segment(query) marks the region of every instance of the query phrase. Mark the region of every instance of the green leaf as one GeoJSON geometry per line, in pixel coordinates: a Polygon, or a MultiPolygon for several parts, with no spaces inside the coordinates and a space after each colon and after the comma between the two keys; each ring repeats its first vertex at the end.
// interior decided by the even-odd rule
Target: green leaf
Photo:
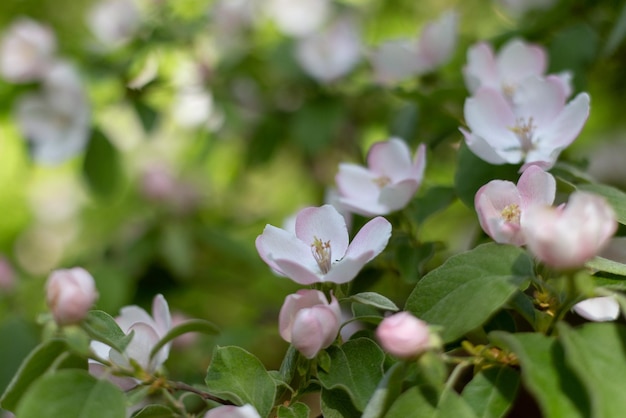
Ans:
{"type": "Polygon", "coordinates": [[[157,125],[159,114],[154,108],[139,100],[133,101],[133,106],[139,118],[145,133],[151,133],[157,125]]]}
{"type": "Polygon", "coordinates": [[[227,347],[216,347],[213,353],[212,361],[208,369],[205,381],[209,391],[216,396],[229,400],[239,405],[248,403],[254,406],[262,417],[268,417],[273,407],[276,390],[274,381],[258,358],[240,347],[229,346],[227,347]]]}
{"type": "Polygon", "coordinates": [[[219,334],[219,330],[217,326],[208,321],[199,319],[190,319],[172,328],[168,332],[152,349],[150,354],[150,358],[154,357],[156,354],[165,344],[186,333],[195,332],[211,335],[215,335],[219,334]]]}
{"type": "Polygon", "coordinates": [[[517,172],[518,167],[513,165],[502,165],[494,166],[484,161],[472,153],[472,152],[463,142],[458,153],[458,159],[457,170],[455,174],[455,190],[457,195],[464,204],[471,208],[474,208],[474,198],[478,189],[490,181],[496,179],[513,181],[515,184],[520,176],[517,172]]]}
{"type": "Polygon", "coordinates": [[[143,408],[131,416],[134,418],[171,418],[176,416],[175,412],[171,409],[163,405],[153,404],[155,405],[148,405],[143,408]]]}
{"type": "Polygon", "coordinates": [[[349,299],[362,304],[374,307],[379,309],[391,311],[398,311],[399,309],[393,302],[384,296],[378,293],[374,292],[363,292],[351,296],[349,299]]]}
{"type": "Polygon", "coordinates": [[[446,390],[442,395],[437,406],[437,412],[433,417],[440,418],[454,417],[457,418],[477,418],[471,407],[465,402],[465,400],[452,390],[446,390]]]}
{"type": "Polygon", "coordinates": [[[86,151],[83,163],[83,174],[86,181],[93,193],[101,197],[109,197],[115,193],[121,183],[121,163],[117,149],[112,145],[107,137],[99,129],[94,129],[86,151]]]}
{"type": "Polygon", "coordinates": [[[601,418],[623,416],[626,406],[626,396],[624,396],[624,387],[626,387],[626,349],[624,345],[626,341],[626,327],[620,324],[612,323],[588,323],[575,330],[563,323],[559,323],[558,329],[566,354],[565,360],[578,377],[589,393],[591,402],[591,413],[585,416],[601,418]]]}
{"type": "Polygon", "coordinates": [[[363,413],[362,418],[382,418],[395,400],[401,393],[404,374],[406,365],[400,362],[393,365],[385,374],[383,378],[378,385],[374,393],[371,397],[363,413]]]}
{"type": "Polygon", "coordinates": [[[322,387],[321,394],[321,408],[324,418],[361,418],[361,413],[356,410],[348,394],[343,390],[338,389],[334,390],[329,390],[322,387]]]}
{"type": "Polygon", "coordinates": [[[487,243],[467,252],[451,257],[442,265],[425,276],[420,280],[407,300],[405,309],[431,324],[444,326],[441,335],[445,342],[451,342],[461,337],[466,333],[482,325],[514,295],[523,283],[533,276],[533,262],[525,251],[517,247],[492,243],[487,243]]]}
{"type": "Polygon", "coordinates": [[[349,396],[357,410],[363,411],[377,387],[378,383],[383,378],[383,366],[385,355],[375,342],[367,338],[358,338],[347,342],[340,347],[332,346],[327,349],[331,362],[329,371],[318,369],[318,377],[323,388],[330,390],[335,389],[343,389],[349,396]]]}
{"type": "Polygon", "coordinates": [[[111,316],[105,312],[96,310],[89,312],[86,319],[81,324],[82,328],[88,333],[91,338],[104,343],[122,353],[131,340],[133,335],[132,333],[127,335],[121,330],[119,326],[111,316]]]}
{"type": "Polygon", "coordinates": [[[620,262],[601,257],[596,257],[584,264],[586,267],[592,269],[600,271],[606,272],[617,275],[626,276],[626,264],[620,263],[620,262]]]}
{"type": "Polygon", "coordinates": [[[615,23],[602,52],[603,56],[607,57],[613,54],[618,47],[623,41],[626,36],[626,4],[624,4],[620,12],[618,17],[615,19],[615,23]]]}
{"type": "Polygon", "coordinates": [[[520,379],[519,373],[508,367],[493,367],[484,370],[479,373],[467,384],[462,393],[463,398],[474,411],[478,417],[485,418],[494,418],[503,417],[513,404],[517,393],[520,379]]]}
{"type": "Polygon", "coordinates": [[[527,333],[509,334],[498,330],[489,334],[491,341],[499,346],[507,348],[516,354],[521,364],[522,377],[524,385],[537,401],[545,418],[577,417],[585,418],[590,416],[588,397],[580,382],[565,362],[563,348],[555,338],[533,333],[527,333]]]}
{"type": "Polygon", "coordinates": [[[420,391],[419,388],[414,386],[398,397],[391,407],[385,418],[420,418],[433,417],[436,413],[436,409],[424,396],[420,391]]]}
{"type": "Polygon", "coordinates": [[[590,192],[603,196],[613,208],[617,216],[617,221],[621,224],[626,225],[626,193],[616,188],[607,185],[599,184],[581,184],[576,186],[578,190],[590,192]]]}
{"type": "Polygon", "coordinates": [[[343,117],[344,109],[338,102],[327,100],[320,100],[306,104],[297,111],[291,121],[291,136],[294,141],[301,149],[310,154],[315,155],[319,153],[332,142],[343,117]]]}
{"type": "Polygon", "coordinates": [[[301,402],[297,402],[292,404],[287,407],[282,405],[277,408],[277,418],[308,418],[310,414],[310,410],[308,406],[301,402]]]}
{"type": "Polygon", "coordinates": [[[126,418],[126,411],[124,395],[118,387],[105,379],[97,379],[84,370],[62,370],[53,374],[45,375],[36,381],[24,395],[17,408],[16,415],[22,418],[126,418]]]}
{"type": "Polygon", "coordinates": [[[52,339],[42,343],[34,349],[22,363],[20,367],[2,396],[0,403],[3,409],[14,411],[22,396],[32,383],[47,371],[57,358],[67,350],[67,345],[63,340],[57,339],[52,339]]]}

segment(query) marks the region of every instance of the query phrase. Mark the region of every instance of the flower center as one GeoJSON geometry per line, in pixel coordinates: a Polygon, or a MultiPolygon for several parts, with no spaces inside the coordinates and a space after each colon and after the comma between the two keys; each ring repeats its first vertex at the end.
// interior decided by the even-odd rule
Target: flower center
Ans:
{"type": "Polygon", "coordinates": [[[534,129],[537,127],[533,125],[533,119],[531,116],[526,123],[525,118],[518,118],[514,127],[510,127],[509,129],[516,134],[520,142],[522,150],[525,153],[533,149],[533,143],[532,141],[534,133],[534,129]]]}
{"type": "Polygon", "coordinates": [[[383,176],[377,178],[372,181],[380,188],[382,188],[391,182],[391,179],[388,177],[383,175],[383,176]]]}
{"type": "Polygon", "coordinates": [[[314,241],[311,245],[312,254],[316,261],[319,267],[323,274],[327,274],[331,267],[331,252],[330,241],[323,242],[323,241],[316,237],[314,237],[314,241]]]}
{"type": "Polygon", "coordinates": [[[503,83],[502,86],[502,90],[504,94],[507,99],[512,100],[514,94],[516,89],[514,85],[512,84],[503,83]]]}
{"type": "Polygon", "coordinates": [[[501,216],[506,222],[520,224],[520,218],[521,212],[519,206],[516,204],[510,204],[505,207],[501,212],[501,216]]]}

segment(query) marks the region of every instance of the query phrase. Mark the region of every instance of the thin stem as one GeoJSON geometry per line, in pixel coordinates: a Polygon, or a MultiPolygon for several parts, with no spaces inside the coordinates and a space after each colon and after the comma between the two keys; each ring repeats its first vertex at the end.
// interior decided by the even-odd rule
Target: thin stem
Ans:
{"type": "Polygon", "coordinates": [[[231,401],[225,400],[203,391],[196,388],[183,382],[168,381],[168,387],[175,390],[179,390],[193,393],[199,396],[205,400],[209,400],[225,405],[235,405],[231,401]]]}
{"type": "Polygon", "coordinates": [[[459,362],[455,367],[446,382],[444,389],[444,393],[449,390],[452,390],[454,386],[460,377],[465,368],[472,365],[472,363],[466,361],[464,362],[459,362]]]}

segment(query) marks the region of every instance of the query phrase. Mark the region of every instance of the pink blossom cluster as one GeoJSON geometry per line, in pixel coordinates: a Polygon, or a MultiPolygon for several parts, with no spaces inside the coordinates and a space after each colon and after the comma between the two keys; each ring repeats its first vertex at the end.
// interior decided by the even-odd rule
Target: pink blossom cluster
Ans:
{"type": "Polygon", "coordinates": [[[528,44],[518,39],[513,39],[503,46],[497,56],[489,44],[481,43],[472,46],[467,53],[468,61],[463,71],[467,87],[473,95],[465,101],[464,110],[467,129],[461,128],[467,146],[480,158],[492,164],[522,164],[521,172],[531,165],[538,165],[547,170],[553,166],[562,150],[572,143],[580,133],[589,115],[590,99],[588,93],[581,93],[568,102],[568,97],[572,94],[571,77],[569,73],[546,75],[547,57],[545,50],[537,45],[528,44]]]}

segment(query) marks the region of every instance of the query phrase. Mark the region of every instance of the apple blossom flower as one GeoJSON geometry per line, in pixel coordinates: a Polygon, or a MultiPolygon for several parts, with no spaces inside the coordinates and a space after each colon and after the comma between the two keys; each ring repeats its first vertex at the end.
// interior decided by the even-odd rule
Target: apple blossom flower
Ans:
{"type": "Polygon", "coordinates": [[[447,63],[450,59],[456,46],[457,38],[458,15],[452,11],[447,11],[438,20],[427,23],[417,40],[402,39],[389,41],[382,44],[371,54],[370,59],[373,66],[377,81],[384,84],[389,84],[409,78],[413,76],[428,73],[447,63]]]}
{"type": "Polygon", "coordinates": [[[499,180],[493,180],[480,188],[475,196],[475,206],[482,229],[495,241],[499,243],[505,243],[520,246],[525,244],[525,239],[522,232],[520,223],[526,210],[533,205],[551,206],[554,201],[556,192],[556,182],[553,176],[536,166],[531,166],[520,176],[517,185],[509,181],[499,180]]]}
{"type": "Polygon", "coordinates": [[[373,219],[363,226],[348,246],[349,238],[345,221],[342,215],[330,204],[319,207],[311,207],[303,209],[297,214],[294,233],[267,224],[262,234],[256,238],[256,248],[262,259],[277,273],[290,278],[297,283],[306,285],[321,282],[346,283],[353,279],[364,265],[383,251],[391,235],[391,225],[386,219],[379,217],[373,219]]]}
{"type": "Polygon", "coordinates": [[[360,58],[361,40],[354,23],[348,19],[341,19],[322,30],[299,40],[296,49],[296,58],[305,72],[321,82],[327,82],[332,81],[346,74],[356,65],[360,58]]]}
{"type": "Polygon", "coordinates": [[[589,115],[589,94],[580,93],[566,105],[566,97],[560,81],[550,75],[548,78],[529,77],[518,86],[514,97],[515,103],[511,104],[501,92],[489,87],[481,87],[474,95],[465,101],[464,111],[466,122],[470,131],[460,128],[470,149],[477,156],[491,164],[512,164],[525,163],[521,170],[533,164],[539,165],[546,170],[553,166],[561,151],[574,141],[582,129],[589,115]]]}
{"type": "Polygon", "coordinates": [[[314,358],[321,349],[329,347],[337,337],[341,323],[341,309],[336,298],[332,294],[330,304],[323,292],[316,290],[302,289],[296,293],[287,296],[279,314],[279,330],[282,338],[289,342],[305,356],[310,359],[314,358]]]}
{"type": "MultiPolygon", "coordinates": [[[[483,42],[479,42],[468,49],[467,56],[467,63],[463,70],[463,74],[467,88],[473,95],[480,87],[490,87],[503,93],[506,98],[512,98],[519,85],[529,77],[544,77],[548,63],[546,50],[538,44],[530,44],[515,37],[502,46],[496,56],[490,44],[483,42]]],[[[555,80],[560,82],[567,98],[572,94],[571,80],[572,74],[566,71],[555,75],[555,80]]]]}
{"type": "Polygon", "coordinates": [[[240,406],[226,405],[217,407],[210,410],[204,415],[204,418],[261,418],[259,414],[253,406],[249,404],[244,404],[246,405],[240,406]]]}
{"type": "Polygon", "coordinates": [[[578,268],[599,253],[608,242],[617,229],[616,215],[611,206],[602,197],[586,192],[575,192],[570,197],[566,206],[557,208],[537,206],[530,207],[525,211],[521,226],[528,248],[539,260],[552,267],[562,269],[578,268]]]}
{"type": "Polygon", "coordinates": [[[323,24],[329,16],[331,11],[331,4],[329,0],[300,0],[296,1],[290,0],[269,0],[266,4],[266,11],[268,15],[274,22],[279,30],[286,35],[299,37],[311,34],[318,30],[323,24]]]}
{"type": "Polygon", "coordinates": [[[50,28],[28,18],[19,18],[12,23],[4,33],[0,46],[0,74],[8,81],[15,83],[33,82],[41,79],[53,63],[56,50],[56,37],[50,28]]]}
{"type": "Polygon", "coordinates": [[[46,297],[47,303],[56,322],[60,325],[67,325],[79,323],[83,320],[98,297],[94,279],[87,271],[79,267],[74,268],[58,270],[53,271],[48,278],[46,285],[46,297]]]}
{"type": "Polygon", "coordinates": [[[437,338],[432,335],[426,322],[419,319],[408,312],[402,311],[384,318],[377,328],[376,335],[383,349],[395,356],[402,358],[409,358],[414,357],[438,345],[437,338]]]}
{"type": "MultiPolygon", "coordinates": [[[[92,341],[91,346],[94,351],[99,357],[107,359],[114,363],[123,367],[130,367],[130,358],[143,369],[148,372],[154,372],[168,359],[171,342],[166,344],[150,359],[150,352],[172,327],[172,320],[167,302],[163,296],[159,294],[153,300],[151,317],[144,309],[134,305],[122,308],[120,316],[115,319],[122,331],[126,334],[135,333],[122,354],[103,343],[96,341],[92,341]]],[[[127,388],[134,386],[136,382],[132,379],[117,378],[114,382],[122,387],[127,388]]],[[[90,372],[97,375],[102,374],[104,368],[101,364],[91,361],[90,366],[90,372]]]]}
{"type": "Polygon", "coordinates": [[[44,164],[58,164],[80,153],[85,147],[88,141],[90,128],[90,114],[89,105],[79,77],[74,68],[67,62],[57,62],[46,75],[43,81],[43,90],[38,93],[28,93],[19,98],[16,104],[16,116],[21,130],[29,143],[32,155],[34,160],[44,164]]]}
{"type": "Polygon", "coordinates": [[[618,318],[620,310],[619,304],[615,298],[611,296],[605,296],[601,297],[595,297],[584,300],[574,305],[573,309],[577,314],[590,321],[599,322],[612,321],[618,318]]]}
{"type": "Polygon", "coordinates": [[[387,141],[378,142],[371,146],[367,157],[368,169],[355,164],[343,163],[339,165],[339,171],[335,178],[341,196],[339,200],[347,209],[359,214],[367,216],[382,215],[401,209],[407,205],[421,184],[426,164],[424,144],[420,145],[412,161],[409,148],[404,141],[398,138],[392,138],[387,141]]]}
{"type": "Polygon", "coordinates": [[[105,46],[113,48],[121,46],[129,41],[139,27],[140,17],[137,7],[132,0],[102,0],[94,5],[90,10],[87,17],[88,24],[95,37],[105,46]]]}
{"type": "Polygon", "coordinates": [[[497,0],[496,2],[511,16],[515,18],[519,18],[531,11],[536,10],[546,10],[551,8],[556,4],[557,0],[497,0]]]}

